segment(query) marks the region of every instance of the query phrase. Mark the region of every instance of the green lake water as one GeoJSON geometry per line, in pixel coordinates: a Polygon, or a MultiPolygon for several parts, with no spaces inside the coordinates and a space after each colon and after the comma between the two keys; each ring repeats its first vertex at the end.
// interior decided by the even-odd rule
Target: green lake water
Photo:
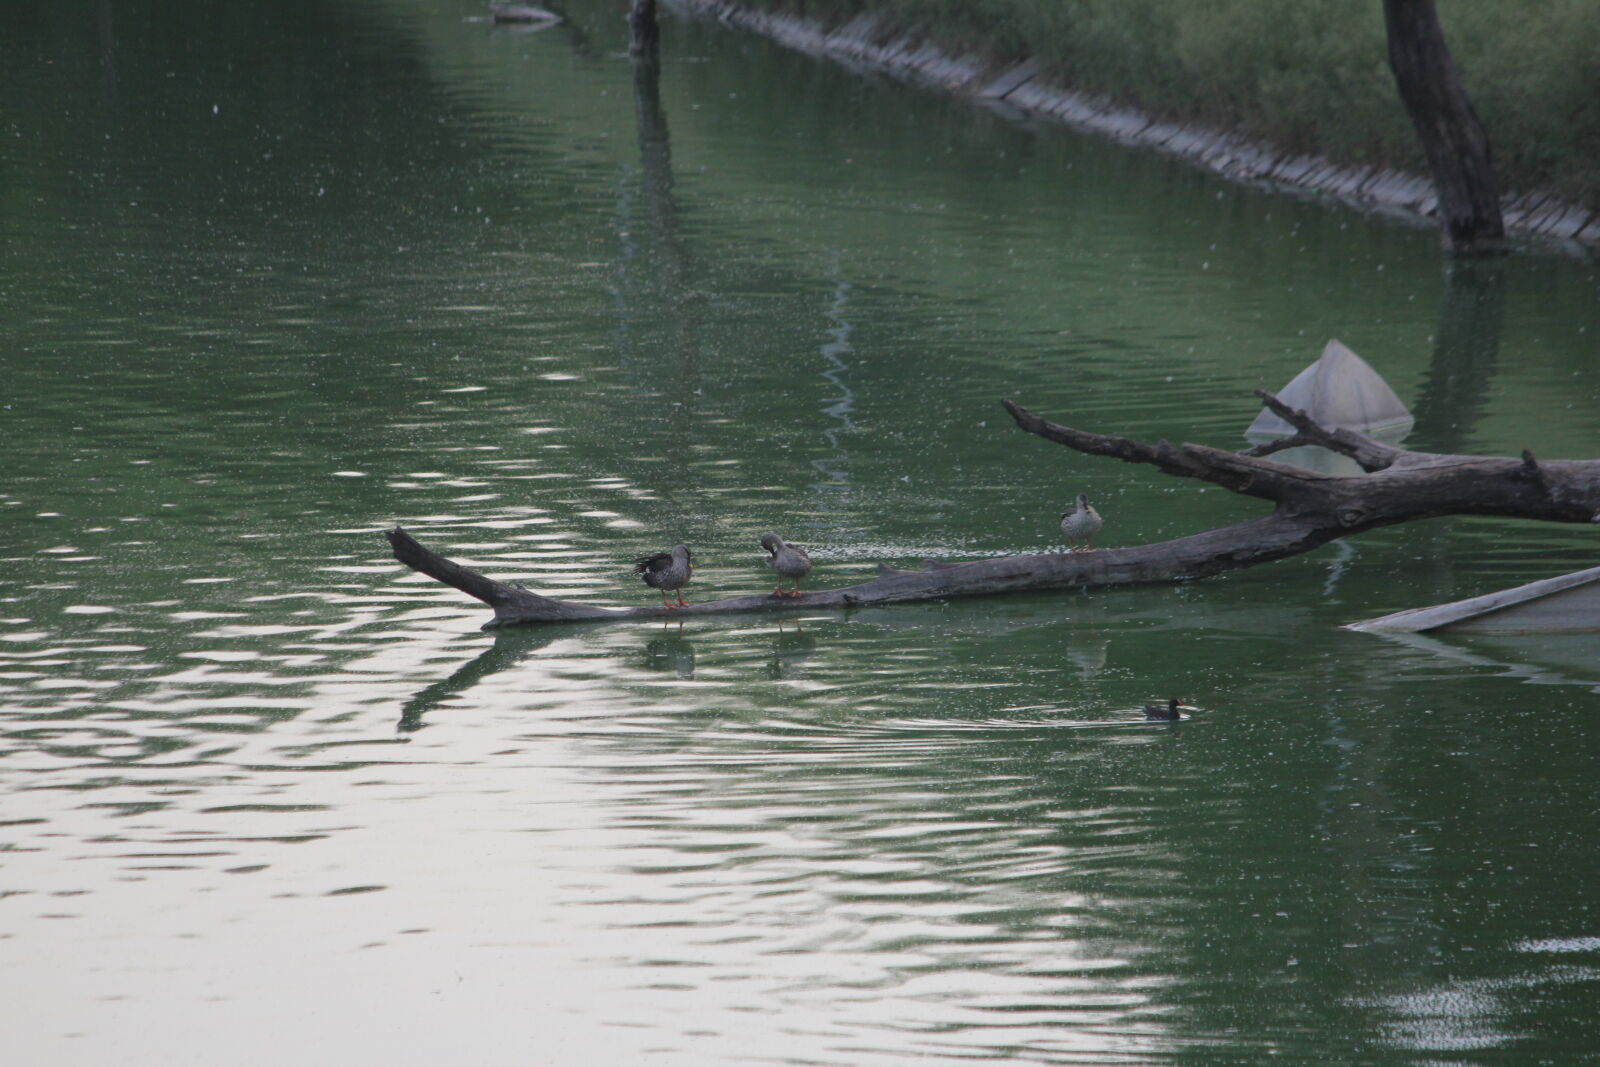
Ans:
{"type": "Polygon", "coordinates": [[[696,551],[691,601],[770,589],[756,541],[769,528],[813,549],[813,589],[865,581],[878,565],[1060,549],[1059,512],[1084,491],[1106,516],[1097,548],[1162,540],[1260,514],[1260,502],[1058,447],[1017,431],[998,403],[1011,396],[1057,422],[1134,437],[1242,447],[1257,388],[1279,388],[1336,336],[1378,368],[1417,415],[1412,448],[1555,458],[1600,456],[1600,277],[1594,264],[1543,252],[1449,273],[1434,232],[1297,197],[1231,186],[1171,162],[899,86],[675,16],[666,22],[658,92],[629,65],[618,3],[574,2],[566,24],[537,34],[493,29],[468,0],[82,2],[0,6],[0,1000],[8,1010],[7,1062],[19,1064],[898,1064],[915,1062],[1436,1064],[1596,1062],[1600,979],[1600,637],[1388,640],[1342,624],[1596,565],[1594,528],[1444,518],[1373,532],[1295,559],[1194,584],[919,604],[849,612],[481,631],[487,608],[394,562],[380,533],[397,522],[446,556],[545,593],[618,606],[651,602],[628,562],[683,540],[696,551]],[[1187,722],[1144,725],[1139,707],[1178,694],[1197,706],[1187,722]]]}

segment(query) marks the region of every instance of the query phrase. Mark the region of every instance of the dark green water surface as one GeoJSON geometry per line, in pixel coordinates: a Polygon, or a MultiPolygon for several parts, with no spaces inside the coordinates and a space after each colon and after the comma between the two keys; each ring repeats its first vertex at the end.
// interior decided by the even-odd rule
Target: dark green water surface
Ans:
{"type": "Polygon", "coordinates": [[[1164,161],[847,72],[714,27],[669,20],[657,98],[625,58],[620,4],[577,2],[566,25],[534,34],[491,29],[468,0],[20,2],[0,5],[0,989],[14,1064],[898,1064],[915,1062],[1436,1064],[1596,1062],[1600,976],[1600,637],[1386,640],[1341,624],[1595,565],[1595,529],[1454,518],[1393,527],[1278,564],[1184,586],[959,601],[829,614],[480,632],[488,609],[393,562],[379,532],[398,521],[447,556],[546,593],[609,604],[648,603],[627,562],[683,540],[697,553],[691,600],[770,589],[755,542],[770,528],[814,549],[813,588],[864,581],[877,566],[1059,548],[1058,512],[1081,490],[1105,513],[1104,548],[1165,539],[1260,513],[1260,503],[1054,446],[1014,429],[1000,397],[1089,430],[1242,448],[1256,387],[1279,388],[1336,336],[1377,366],[1418,416],[1409,446],[1489,454],[1600,456],[1600,280],[1592,263],[1540,254],[1448,274],[1432,233],[1301,199],[1227,185],[1164,161]],[[1175,694],[1198,706],[1188,722],[1145,726],[1137,708],[1175,694]]]}

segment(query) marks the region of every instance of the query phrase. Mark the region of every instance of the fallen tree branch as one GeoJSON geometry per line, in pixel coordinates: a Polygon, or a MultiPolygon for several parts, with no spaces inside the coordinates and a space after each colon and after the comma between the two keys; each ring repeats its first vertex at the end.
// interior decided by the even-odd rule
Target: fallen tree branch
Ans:
{"type": "Polygon", "coordinates": [[[950,564],[929,562],[917,570],[881,566],[875,579],[841,589],[809,591],[796,598],[758,594],[667,609],[657,604],[631,608],[611,608],[541,596],[518,585],[495,581],[428,550],[398,526],[386,534],[397,560],[486,603],[496,612],[486,627],[528,623],[694,617],[754,612],[787,613],[968,596],[1190,580],[1300,554],[1340,537],[1419,518],[1455,514],[1514,517],[1563,522],[1600,522],[1600,461],[1536,461],[1530,452],[1516,458],[1417,453],[1381,444],[1345,430],[1328,430],[1264,392],[1261,399],[1297,429],[1296,437],[1349,455],[1370,472],[1347,477],[1318,473],[1257,456],[1192,444],[1148,443],[1056,425],[1009,400],[1001,402],[1023,430],[1081,452],[1155,466],[1167,474],[1209,482],[1275,504],[1269,515],[1159,543],[1082,552],[1008,556],[950,564]]]}
{"type": "Polygon", "coordinates": [[[1121,450],[1112,443],[1126,440],[1056,426],[1010,401],[1002,402],[1023,430],[1090,454],[1114,454],[1130,462],[1148,462],[1170,474],[1197,478],[1276,503],[1276,514],[1291,514],[1342,536],[1409,520],[1452,514],[1487,515],[1564,522],[1593,522],[1600,507],[1600,460],[1533,461],[1531,457],[1480,457],[1416,452],[1382,444],[1350,431],[1324,429],[1268,392],[1261,392],[1262,401],[1297,428],[1296,435],[1347,455],[1373,470],[1359,475],[1339,476],[1296,468],[1261,457],[1187,444],[1180,448],[1186,463],[1178,464],[1149,446],[1121,450]]]}
{"type": "Polygon", "coordinates": [[[880,565],[877,578],[841,589],[802,592],[800,597],[776,597],[769,593],[703,602],[668,609],[655,602],[632,608],[608,608],[545,597],[522,588],[497,582],[430,551],[399,526],[386,532],[398,560],[488,604],[496,613],[485,628],[515,624],[606,620],[683,618],[760,612],[787,613],[1003,593],[1098,587],[1196,578],[1302,552],[1328,539],[1307,543],[1304,537],[1315,532],[1273,515],[1165,542],[1089,552],[1009,556],[955,563],[928,561],[921,569],[907,570],[880,565]]]}

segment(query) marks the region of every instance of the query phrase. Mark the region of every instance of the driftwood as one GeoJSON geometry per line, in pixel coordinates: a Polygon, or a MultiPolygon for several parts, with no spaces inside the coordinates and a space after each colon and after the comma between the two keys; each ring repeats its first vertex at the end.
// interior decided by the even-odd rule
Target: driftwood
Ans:
{"type": "Polygon", "coordinates": [[[1192,444],[1147,443],[1055,425],[1008,399],[1002,403],[1023,430],[1084,453],[1151,465],[1170,475],[1201,480],[1276,505],[1266,516],[1160,543],[1085,552],[1011,556],[956,563],[928,561],[917,571],[882,566],[873,580],[840,589],[805,592],[798,598],[755,595],[694,604],[669,610],[657,605],[615,609],[543,597],[518,585],[497,582],[429,551],[398,526],[386,533],[398,561],[487,603],[496,613],[488,625],[701,616],[758,612],[795,612],[1003,593],[1085,588],[1194,579],[1301,554],[1340,537],[1419,518],[1458,514],[1527,518],[1563,522],[1600,522],[1600,461],[1540,461],[1526,450],[1519,459],[1411,452],[1347,430],[1325,428],[1261,390],[1262,401],[1297,430],[1293,436],[1240,453],[1192,444]],[[1366,473],[1350,476],[1324,474],[1272,461],[1269,454],[1302,444],[1319,446],[1352,458],[1366,473]]]}

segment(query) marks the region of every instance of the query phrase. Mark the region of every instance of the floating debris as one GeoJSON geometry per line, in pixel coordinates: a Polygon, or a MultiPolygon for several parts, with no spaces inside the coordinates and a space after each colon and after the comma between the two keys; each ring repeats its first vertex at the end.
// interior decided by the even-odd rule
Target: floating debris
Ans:
{"type": "Polygon", "coordinates": [[[1368,632],[1424,632],[1444,630],[1465,633],[1544,633],[1600,631],[1600,566],[1463,600],[1439,605],[1409,609],[1377,618],[1347,625],[1346,629],[1368,632]]]}
{"type": "MultiPolygon", "coordinates": [[[[1379,373],[1354,352],[1335,339],[1327,342],[1319,358],[1299,373],[1276,395],[1284,404],[1302,410],[1323,427],[1350,429],[1393,444],[1406,435],[1414,424],[1414,417],[1379,373]]],[[[1264,409],[1246,430],[1247,440],[1269,441],[1295,434],[1295,429],[1277,414],[1264,409]]]]}

